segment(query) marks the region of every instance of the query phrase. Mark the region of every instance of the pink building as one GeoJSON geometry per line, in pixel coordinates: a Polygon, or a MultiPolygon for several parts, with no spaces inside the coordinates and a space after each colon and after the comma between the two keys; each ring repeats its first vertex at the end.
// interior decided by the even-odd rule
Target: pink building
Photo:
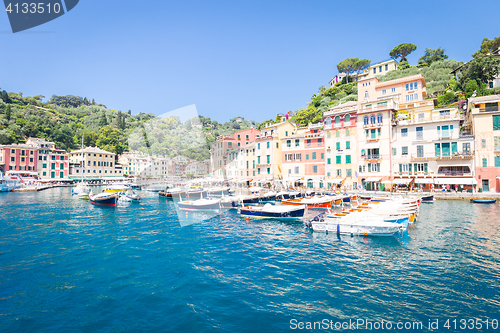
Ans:
{"type": "Polygon", "coordinates": [[[320,122],[315,124],[309,124],[309,128],[305,133],[305,139],[304,152],[305,158],[304,162],[305,166],[305,180],[308,188],[314,188],[312,187],[320,188],[324,188],[325,172],[325,144],[324,133],[322,129],[324,123],[320,122]]]}
{"type": "Polygon", "coordinates": [[[253,128],[241,131],[230,134],[217,137],[214,145],[212,146],[211,151],[212,176],[218,178],[223,178],[226,176],[224,167],[231,162],[229,155],[230,150],[238,152],[241,148],[242,149],[247,145],[255,141],[256,137],[258,137],[260,133],[257,129],[253,128]]]}
{"type": "Polygon", "coordinates": [[[358,100],[360,103],[369,102],[373,102],[379,100],[396,99],[399,105],[400,104],[422,101],[427,96],[425,78],[420,74],[397,79],[381,82],[375,77],[367,78],[358,81],[358,100]]]}
{"type": "Polygon", "coordinates": [[[20,144],[12,144],[10,145],[0,145],[0,167],[4,172],[13,171],[18,171],[37,172],[38,149],[30,145],[20,144]]]}

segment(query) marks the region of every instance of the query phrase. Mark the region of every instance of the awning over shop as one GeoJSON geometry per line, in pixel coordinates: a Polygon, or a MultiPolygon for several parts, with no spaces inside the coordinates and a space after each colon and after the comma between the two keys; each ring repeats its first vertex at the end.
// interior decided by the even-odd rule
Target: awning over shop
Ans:
{"type": "Polygon", "coordinates": [[[378,149],[380,146],[380,142],[369,142],[365,144],[365,149],[378,149]]]}
{"type": "Polygon", "coordinates": [[[335,179],[331,179],[327,180],[327,182],[337,184],[341,184],[343,180],[344,179],[340,179],[336,178],[335,179]]]}
{"type": "Polygon", "coordinates": [[[415,181],[416,184],[432,184],[434,183],[434,179],[430,178],[416,178],[415,181]]]}
{"type": "Polygon", "coordinates": [[[475,178],[436,178],[434,183],[438,185],[448,185],[446,184],[453,185],[477,185],[477,182],[475,178]]]}
{"type": "Polygon", "coordinates": [[[44,179],[39,179],[40,182],[70,182],[74,181],[73,179],[63,178],[64,179],[48,178],[42,178],[44,179]]]}
{"type": "Polygon", "coordinates": [[[409,184],[412,180],[413,179],[407,178],[395,178],[393,181],[394,184],[401,185],[405,185],[409,184]]]}
{"type": "Polygon", "coordinates": [[[106,180],[125,180],[129,179],[127,177],[119,176],[111,176],[107,177],[105,176],[101,179],[106,180]]]}
{"type": "Polygon", "coordinates": [[[370,177],[365,180],[367,182],[379,182],[381,179],[381,177],[370,177]]]}
{"type": "MultiPolygon", "coordinates": [[[[97,177],[90,177],[84,176],[83,179],[85,181],[101,181],[102,179],[103,178],[97,177]]],[[[82,179],[82,176],[69,176],[68,178],[72,180],[76,180],[77,181],[82,179]]]]}

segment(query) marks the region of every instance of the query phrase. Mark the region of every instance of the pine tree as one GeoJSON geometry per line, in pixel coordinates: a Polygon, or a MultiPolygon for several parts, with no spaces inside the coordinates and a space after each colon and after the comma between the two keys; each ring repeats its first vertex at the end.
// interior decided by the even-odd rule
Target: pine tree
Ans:
{"type": "Polygon", "coordinates": [[[118,111],[117,118],[116,116],[115,123],[115,127],[119,129],[122,128],[122,115],[121,111],[118,111]]]}
{"type": "Polygon", "coordinates": [[[85,105],[88,105],[89,103],[89,102],[86,97],[85,97],[83,101],[84,106],[85,105]]]}
{"type": "Polygon", "coordinates": [[[5,118],[6,116],[7,121],[10,121],[11,117],[11,106],[9,105],[7,105],[5,113],[5,118]]]}
{"type": "Polygon", "coordinates": [[[96,100],[92,99],[92,105],[96,105],[95,101],[96,100]]]}
{"type": "Polygon", "coordinates": [[[100,127],[104,127],[104,126],[108,125],[107,118],[105,112],[102,112],[101,115],[101,117],[99,121],[99,125],[100,127]]]}
{"type": "Polygon", "coordinates": [[[131,110],[128,110],[128,114],[131,115],[131,110]]]}
{"type": "Polygon", "coordinates": [[[122,116],[122,127],[120,128],[125,129],[126,128],[126,124],[125,117],[122,116]]]}

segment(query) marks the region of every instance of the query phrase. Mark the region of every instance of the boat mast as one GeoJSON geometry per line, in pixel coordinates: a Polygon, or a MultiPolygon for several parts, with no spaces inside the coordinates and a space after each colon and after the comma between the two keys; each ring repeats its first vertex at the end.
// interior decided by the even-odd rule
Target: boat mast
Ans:
{"type": "Polygon", "coordinates": [[[84,179],[83,172],[84,157],[83,146],[84,135],[82,130],[82,139],[81,150],[82,154],[81,167],[81,176],[82,174],[81,182],[83,186],[83,177],[84,179]]]}

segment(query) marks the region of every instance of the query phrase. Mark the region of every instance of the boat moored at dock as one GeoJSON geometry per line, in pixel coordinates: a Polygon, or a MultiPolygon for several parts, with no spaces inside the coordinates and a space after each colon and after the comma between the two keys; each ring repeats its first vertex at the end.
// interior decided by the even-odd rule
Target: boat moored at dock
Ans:
{"type": "Polygon", "coordinates": [[[89,199],[90,203],[97,205],[103,205],[116,206],[118,199],[119,195],[115,192],[104,192],[97,194],[93,195],[92,190],[89,195],[89,199]]]}
{"type": "Polygon", "coordinates": [[[294,206],[278,206],[267,203],[263,206],[259,207],[252,206],[246,207],[242,207],[239,212],[241,216],[245,217],[264,218],[278,218],[295,219],[299,219],[303,218],[306,209],[306,205],[294,206]]]}

